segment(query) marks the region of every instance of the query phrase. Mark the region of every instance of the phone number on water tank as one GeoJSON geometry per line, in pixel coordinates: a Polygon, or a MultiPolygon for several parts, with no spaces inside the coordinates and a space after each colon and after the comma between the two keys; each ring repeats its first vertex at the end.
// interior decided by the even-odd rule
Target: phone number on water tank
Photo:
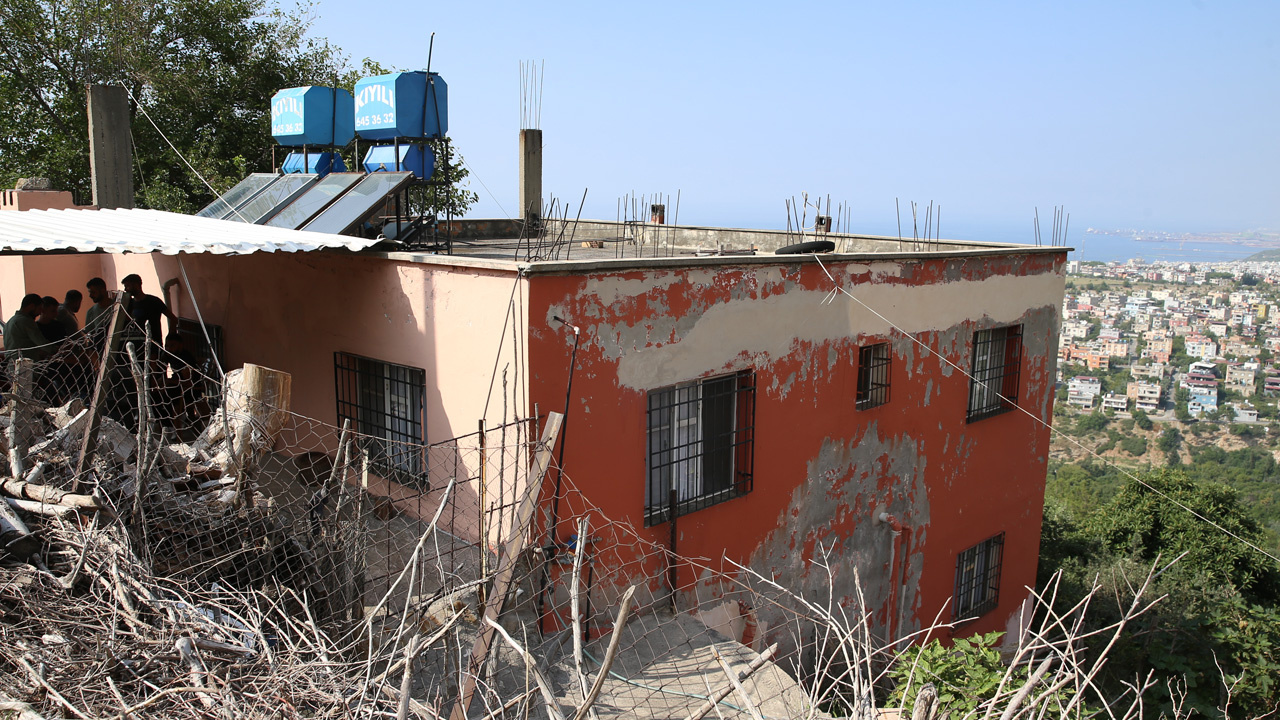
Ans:
{"type": "Polygon", "coordinates": [[[356,118],[355,123],[355,127],[369,127],[375,125],[393,125],[395,122],[395,112],[391,113],[362,115],[356,118]]]}

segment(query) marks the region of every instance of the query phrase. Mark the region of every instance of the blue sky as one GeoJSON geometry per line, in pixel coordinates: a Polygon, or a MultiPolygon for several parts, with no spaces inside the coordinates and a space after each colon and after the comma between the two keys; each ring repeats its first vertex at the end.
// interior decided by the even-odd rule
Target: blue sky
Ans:
{"type": "Polygon", "coordinates": [[[627,192],[681,194],[680,224],[784,227],[784,199],[807,191],[850,204],[854,232],[896,234],[894,199],[941,204],[944,237],[1030,241],[1032,209],[1039,205],[1045,235],[1053,204],[1066,204],[1074,237],[1086,227],[1135,227],[1189,231],[1280,228],[1280,2],[870,3],[651,2],[647,3],[426,3],[391,0],[374,5],[320,0],[312,30],[352,55],[407,70],[426,67],[428,35],[436,33],[432,67],[449,82],[450,133],[474,173],[472,187],[482,196],[473,217],[501,217],[516,212],[520,60],[546,62],[541,118],[545,149],[544,191],[574,203],[589,189],[584,217],[614,218],[618,199],[627,192]]]}

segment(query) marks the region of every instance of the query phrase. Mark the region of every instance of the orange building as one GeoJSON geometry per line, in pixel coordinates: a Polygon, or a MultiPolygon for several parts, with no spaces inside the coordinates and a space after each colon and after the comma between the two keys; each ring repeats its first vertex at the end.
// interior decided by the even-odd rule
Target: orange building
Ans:
{"type": "MultiPolygon", "coordinates": [[[[78,225],[38,222],[21,237],[0,217],[0,274],[5,312],[21,291],[57,295],[98,274],[112,287],[127,273],[139,273],[148,292],[178,281],[171,305],[180,317],[195,317],[188,297],[196,297],[205,321],[219,327],[228,367],[254,362],[291,373],[295,412],[337,423],[342,357],[359,357],[377,378],[412,378],[412,395],[386,405],[377,423],[358,417],[356,430],[427,443],[471,432],[481,419],[499,423],[504,401],[526,414],[564,408],[571,374],[563,468],[585,500],[677,555],[733,572],[725,559],[750,566],[796,591],[817,592],[828,580],[812,563],[821,545],[838,550],[835,589],[839,601],[854,604],[856,567],[880,634],[899,638],[939,617],[958,635],[1015,629],[1036,574],[1066,254],[1063,248],[941,241],[924,250],[905,247],[896,239],[831,235],[841,252],[818,255],[733,254],[630,257],[612,243],[624,229],[607,222],[579,224],[578,239],[600,237],[608,249],[572,249],[567,259],[516,260],[511,237],[475,241],[454,255],[374,251],[357,239],[267,228],[197,218],[152,220],[151,210],[84,213],[78,225]],[[94,223],[131,223],[140,229],[173,226],[91,252],[58,255],[37,252],[76,239],[116,236],[94,223]],[[193,233],[221,232],[235,224],[236,254],[192,242],[193,233]],[[260,252],[283,238],[348,245],[300,252],[260,252]]],[[[794,238],[775,232],[669,227],[676,247],[777,247],[794,238]]],[[[655,595],[675,593],[683,607],[714,601],[728,590],[701,576],[692,562],[675,564],[670,586],[641,589],[655,595]]],[[[576,530],[558,518],[550,534],[563,543],[576,530]]],[[[555,517],[557,505],[547,485],[542,518],[555,517]]],[[[396,484],[387,480],[374,485],[396,498],[396,484]]],[[[753,609],[767,622],[770,608],[753,609]]]]}

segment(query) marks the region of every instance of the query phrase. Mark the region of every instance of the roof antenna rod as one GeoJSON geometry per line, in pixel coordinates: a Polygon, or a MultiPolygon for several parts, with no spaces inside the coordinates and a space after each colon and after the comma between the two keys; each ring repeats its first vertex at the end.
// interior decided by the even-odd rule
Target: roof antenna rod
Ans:
{"type": "Polygon", "coordinates": [[[902,240],[901,217],[899,202],[899,198],[895,197],[895,211],[897,216],[899,251],[903,250],[902,246],[903,240],[902,240]]]}

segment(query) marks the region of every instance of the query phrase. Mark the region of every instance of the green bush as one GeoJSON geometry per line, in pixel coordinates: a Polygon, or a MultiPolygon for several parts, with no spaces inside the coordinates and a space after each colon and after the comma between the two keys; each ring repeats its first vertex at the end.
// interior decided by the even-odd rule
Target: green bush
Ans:
{"type": "Polygon", "coordinates": [[[1110,420],[1098,410],[1094,410],[1093,412],[1079,416],[1076,421],[1076,428],[1079,433],[1084,433],[1101,431],[1106,427],[1110,420]]]}
{"type": "MultiPolygon", "coordinates": [[[[1172,716],[1171,682],[1180,686],[1176,700],[1190,715],[1235,720],[1272,713],[1280,696],[1280,574],[1272,560],[1249,546],[1277,547],[1256,519],[1257,506],[1266,502],[1252,490],[1238,491],[1193,477],[1202,474],[1236,483],[1253,481],[1274,493],[1274,484],[1266,482],[1280,472],[1271,453],[1255,448],[1229,452],[1212,446],[1194,449],[1194,463],[1186,470],[1153,471],[1123,485],[1112,498],[1084,515],[1047,505],[1041,543],[1040,586],[1058,570],[1064,574],[1056,593],[1059,603],[1077,603],[1097,581],[1103,589],[1094,596],[1084,631],[1096,631],[1119,617],[1131,601],[1135,584],[1154,563],[1167,569],[1153,580],[1148,596],[1165,598],[1128,624],[1109,651],[1108,661],[1094,681],[1104,691],[1118,696],[1137,677],[1153,673],[1158,682],[1147,696],[1151,718],[1172,716]],[[1228,691],[1231,702],[1229,711],[1222,706],[1228,691]]],[[[1107,632],[1089,641],[1085,653],[1095,653],[1112,640],[1107,632]]],[[[1166,432],[1168,446],[1180,439],[1166,432]]],[[[1055,475],[1066,475],[1067,466],[1055,469],[1055,475]]]]}
{"type": "MultiPolygon", "coordinates": [[[[898,655],[889,674],[895,685],[889,700],[890,706],[913,708],[918,689],[931,682],[938,693],[938,707],[944,709],[953,718],[965,717],[994,697],[1006,672],[998,647],[1003,632],[992,632],[984,635],[958,639],[948,648],[936,639],[920,646],[911,646],[898,655]]],[[[1029,665],[1024,663],[1011,673],[1005,689],[1021,687],[1029,678],[1029,665]]],[[[1065,704],[1071,697],[1068,690],[1056,692],[1056,699],[1065,704]]]]}
{"type": "Polygon", "coordinates": [[[1183,440],[1180,432],[1176,428],[1170,427],[1163,432],[1157,442],[1159,449],[1167,453],[1176,450],[1183,440]]]}
{"type": "Polygon", "coordinates": [[[1264,430],[1256,426],[1243,423],[1234,423],[1229,426],[1229,432],[1234,435],[1246,438],[1258,437],[1266,434],[1264,430]]]}
{"type": "Polygon", "coordinates": [[[1145,431],[1149,431],[1153,428],[1154,424],[1150,419],[1146,412],[1141,410],[1135,410],[1132,414],[1133,420],[1137,427],[1145,431]]]}
{"type": "Polygon", "coordinates": [[[1126,452],[1134,456],[1140,456],[1146,453],[1148,446],[1147,442],[1144,438],[1134,437],[1126,437],[1120,443],[1120,447],[1126,452]]]}

